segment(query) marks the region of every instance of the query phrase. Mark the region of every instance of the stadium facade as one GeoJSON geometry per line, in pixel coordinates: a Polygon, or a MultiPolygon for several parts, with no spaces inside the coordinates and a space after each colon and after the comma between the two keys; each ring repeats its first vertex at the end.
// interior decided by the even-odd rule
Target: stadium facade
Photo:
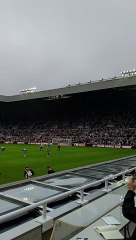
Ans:
{"type": "Polygon", "coordinates": [[[28,110],[31,115],[39,114],[39,116],[45,116],[52,112],[60,114],[63,108],[63,113],[68,110],[72,110],[76,107],[85,108],[87,104],[91,104],[88,107],[91,109],[98,107],[98,108],[109,107],[115,106],[116,107],[130,108],[135,107],[136,93],[136,76],[132,76],[130,77],[126,77],[114,78],[100,81],[96,82],[91,82],[84,84],[71,85],[61,88],[51,90],[29,93],[12,96],[0,96],[1,117],[12,117],[16,116],[20,117],[25,116],[25,114],[28,110]]]}

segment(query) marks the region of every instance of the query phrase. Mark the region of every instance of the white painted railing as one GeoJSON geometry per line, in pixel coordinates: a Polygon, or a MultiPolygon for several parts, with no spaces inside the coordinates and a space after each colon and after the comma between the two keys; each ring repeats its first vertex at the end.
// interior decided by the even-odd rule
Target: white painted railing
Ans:
{"type": "Polygon", "coordinates": [[[134,167],[132,168],[124,171],[114,175],[103,178],[103,179],[92,182],[83,186],[77,187],[79,188],[74,188],[73,190],[69,190],[56,196],[51,197],[47,199],[40,201],[36,203],[33,203],[30,205],[14,211],[6,214],[2,216],[0,216],[0,223],[7,221],[13,218],[15,218],[36,208],[37,207],[42,206],[43,208],[43,219],[46,219],[47,208],[47,204],[55,201],[60,200],[63,198],[68,196],[72,194],[80,191],[80,203],[82,204],[84,201],[84,190],[91,187],[96,186],[94,185],[99,184],[105,182],[105,186],[104,191],[108,192],[109,190],[109,188],[108,181],[115,178],[119,176],[122,176],[122,182],[125,182],[125,174],[130,172],[134,170],[136,170],[136,167],[134,167]]]}

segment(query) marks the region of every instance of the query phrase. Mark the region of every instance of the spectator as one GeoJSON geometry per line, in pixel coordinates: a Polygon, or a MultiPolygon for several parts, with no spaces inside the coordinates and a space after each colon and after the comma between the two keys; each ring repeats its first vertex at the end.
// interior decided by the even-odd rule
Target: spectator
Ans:
{"type": "MultiPolygon", "coordinates": [[[[136,188],[136,180],[131,179],[128,183],[128,190],[126,196],[125,196],[122,208],[123,213],[124,217],[125,217],[131,221],[135,223],[136,223],[136,210],[134,198],[135,196],[135,192],[134,192],[136,188]]],[[[136,227],[131,237],[126,239],[127,240],[136,240],[136,227]]]]}

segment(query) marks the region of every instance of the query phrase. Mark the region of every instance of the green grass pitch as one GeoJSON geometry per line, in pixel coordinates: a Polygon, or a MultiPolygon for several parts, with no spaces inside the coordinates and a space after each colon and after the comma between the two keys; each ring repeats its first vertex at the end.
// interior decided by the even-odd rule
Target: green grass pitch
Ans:
{"type": "Polygon", "coordinates": [[[43,151],[40,151],[39,145],[30,145],[10,144],[2,145],[1,143],[0,148],[0,184],[4,184],[6,183],[13,182],[24,179],[24,166],[28,166],[34,170],[35,174],[34,176],[39,176],[47,174],[47,166],[51,166],[56,172],[62,171],[74,168],[101,162],[108,161],[134,155],[136,154],[136,149],[118,149],[102,148],[80,147],[61,147],[61,149],[59,152],[56,146],[51,146],[50,156],[47,155],[47,150],[46,145],[43,151]],[[25,158],[21,149],[27,148],[27,155],[25,158]],[[1,147],[5,145],[5,151],[1,151],[1,147]]]}

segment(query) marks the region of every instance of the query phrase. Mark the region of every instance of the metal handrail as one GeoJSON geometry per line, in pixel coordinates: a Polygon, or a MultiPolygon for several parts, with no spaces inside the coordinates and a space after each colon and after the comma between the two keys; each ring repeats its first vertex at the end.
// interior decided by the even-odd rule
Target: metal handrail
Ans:
{"type": "MultiPolygon", "coordinates": [[[[65,87],[73,87],[77,86],[84,85],[92,83],[95,83],[107,81],[118,79],[124,78],[121,76],[115,76],[113,77],[107,78],[103,78],[96,80],[91,80],[87,82],[83,82],[85,83],[81,82],[73,84],[70,84],[65,87]]],[[[131,77],[133,76],[129,76],[127,77],[131,77]]]]}
{"type": "Polygon", "coordinates": [[[134,170],[136,170],[136,167],[134,167],[132,168],[124,171],[114,175],[105,177],[106,178],[101,179],[77,188],[72,189],[74,190],[69,190],[66,192],[60,194],[38,202],[37,203],[33,203],[30,205],[14,211],[6,214],[2,216],[0,216],[0,223],[7,221],[20,215],[32,210],[36,208],[36,207],[43,206],[43,219],[46,219],[47,214],[47,204],[60,199],[68,196],[72,194],[78,192],[76,191],[81,191],[80,200],[81,198],[81,204],[84,200],[84,193],[83,195],[84,190],[90,187],[92,187],[99,183],[101,183],[105,182],[105,191],[108,191],[108,181],[122,175],[123,182],[124,180],[125,174],[130,172],[134,170]]]}

